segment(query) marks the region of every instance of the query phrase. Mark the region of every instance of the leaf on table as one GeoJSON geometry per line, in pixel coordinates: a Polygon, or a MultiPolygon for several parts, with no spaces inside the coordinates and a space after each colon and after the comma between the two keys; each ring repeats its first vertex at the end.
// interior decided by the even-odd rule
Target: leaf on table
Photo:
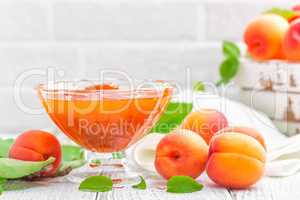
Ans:
{"type": "Polygon", "coordinates": [[[276,7],[274,7],[270,9],[265,12],[266,13],[275,14],[280,16],[284,18],[289,21],[290,20],[297,16],[297,13],[295,11],[288,9],[276,7]]]}
{"type": "Polygon", "coordinates": [[[193,105],[192,103],[180,102],[170,102],[167,107],[165,111],[162,115],[158,122],[155,125],[150,132],[168,133],[172,130],[180,125],[185,117],[192,111],[193,105]]]}
{"type": "Polygon", "coordinates": [[[62,160],[65,161],[72,161],[82,159],[84,157],[84,153],[83,149],[77,146],[73,145],[62,145],[62,160]]]}
{"type": "Polygon", "coordinates": [[[0,178],[0,185],[4,185],[7,181],[5,178],[0,178]]]}
{"type": "Polygon", "coordinates": [[[76,168],[78,168],[84,165],[86,162],[83,149],[77,146],[71,145],[62,145],[62,162],[60,167],[57,173],[57,176],[60,176],[68,174],[70,171],[76,168]]]}
{"type": "Polygon", "coordinates": [[[174,193],[190,193],[202,190],[204,185],[200,184],[192,178],[188,176],[174,176],[168,180],[167,185],[167,192],[174,193]]]}
{"type": "Polygon", "coordinates": [[[147,187],[145,179],[141,176],[140,177],[140,181],[141,179],[140,183],[137,184],[132,186],[132,188],[143,190],[145,190],[147,187]]]}
{"type": "Polygon", "coordinates": [[[25,161],[7,158],[0,158],[0,177],[6,179],[15,179],[24,177],[33,174],[42,170],[47,166],[51,164],[55,161],[55,158],[51,157],[45,161],[34,161],[36,162],[29,161],[25,161]]]}
{"type": "Polygon", "coordinates": [[[3,157],[8,157],[9,150],[11,146],[14,142],[14,139],[1,139],[0,137],[0,155],[1,159],[3,157]]]}
{"type": "Polygon", "coordinates": [[[109,177],[105,176],[92,176],[87,178],[82,182],[81,183],[79,187],[79,190],[83,191],[94,192],[106,192],[112,190],[113,182],[109,177]]]}
{"type": "Polygon", "coordinates": [[[3,178],[0,178],[0,195],[4,192],[5,188],[4,190],[4,185],[6,184],[7,180],[3,178]]]}

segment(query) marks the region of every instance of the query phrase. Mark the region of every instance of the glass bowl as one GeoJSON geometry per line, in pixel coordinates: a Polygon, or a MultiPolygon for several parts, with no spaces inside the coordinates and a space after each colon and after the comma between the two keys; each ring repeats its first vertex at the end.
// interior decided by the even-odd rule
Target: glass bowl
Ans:
{"type": "Polygon", "coordinates": [[[88,80],[82,81],[61,81],[38,85],[37,89],[38,95],[45,109],[52,120],[68,138],[87,150],[98,153],[108,153],[124,151],[148,133],[149,131],[157,121],[165,109],[171,98],[173,91],[173,87],[169,82],[148,80],[127,82],[129,81],[116,80],[100,82],[88,80]]]}

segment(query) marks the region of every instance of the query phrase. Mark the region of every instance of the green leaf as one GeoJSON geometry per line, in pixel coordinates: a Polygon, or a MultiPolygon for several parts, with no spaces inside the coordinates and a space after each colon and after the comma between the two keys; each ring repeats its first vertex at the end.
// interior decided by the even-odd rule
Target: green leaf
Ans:
{"type": "Polygon", "coordinates": [[[155,125],[150,132],[168,133],[172,130],[180,125],[185,117],[190,113],[193,107],[193,105],[192,103],[180,102],[170,102],[167,107],[165,111],[162,115],[158,122],[155,125]]]}
{"type": "Polygon", "coordinates": [[[14,140],[12,139],[0,139],[0,157],[8,157],[9,150],[11,146],[14,142],[14,140]]]}
{"type": "Polygon", "coordinates": [[[147,187],[145,180],[141,175],[140,178],[141,179],[140,183],[137,184],[132,186],[132,188],[143,190],[145,190],[147,187]]]}
{"type": "Polygon", "coordinates": [[[14,159],[6,158],[0,158],[0,177],[6,179],[14,179],[24,177],[40,171],[44,168],[49,165],[55,161],[55,158],[50,157],[48,160],[44,161],[35,162],[29,161],[23,161],[14,159]]]}
{"type": "Polygon", "coordinates": [[[240,65],[239,60],[233,57],[229,57],[223,61],[220,68],[220,74],[223,80],[229,80],[233,78],[237,73],[240,65]]]}
{"type": "Polygon", "coordinates": [[[62,145],[62,162],[60,167],[57,173],[57,175],[64,175],[68,173],[73,169],[83,166],[86,162],[83,149],[77,146],[71,145],[62,145]]]}
{"type": "Polygon", "coordinates": [[[195,92],[196,91],[205,91],[205,84],[204,86],[203,82],[200,81],[196,83],[193,88],[195,92]]]}
{"type": "Polygon", "coordinates": [[[8,181],[4,178],[0,178],[0,185],[2,185],[6,183],[8,181]]]}
{"type": "Polygon", "coordinates": [[[203,185],[197,182],[192,178],[188,176],[174,176],[168,180],[167,185],[167,192],[174,193],[190,193],[202,190],[203,189],[203,185]]]}
{"type": "Polygon", "coordinates": [[[84,153],[83,149],[77,146],[71,145],[62,145],[62,157],[63,161],[72,161],[82,159],[84,157],[84,153]]]}
{"type": "Polygon", "coordinates": [[[240,57],[240,50],[238,46],[234,43],[230,41],[224,41],[223,44],[223,54],[227,57],[240,57]]]}
{"type": "Polygon", "coordinates": [[[237,73],[239,69],[240,63],[238,59],[234,57],[227,57],[221,64],[219,71],[221,78],[221,79],[217,84],[217,85],[222,84],[227,84],[230,80],[234,78],[237,73]]]}
{"type": "Polygon", "coordinates": [[[113,182],[109,177],[105,176],[92,176],[87,178],[82,182],[81,183],[79,187],[79,190],[83,191],[94,192],[105,192],[110,191],[112,190],[113,182]]]}
{"type": "Polygon", "coordinates": [[[281,8],[275,7],[274,8],[270,8],[272,9],[266,11],[265,13],[275,14],[280,16],[286,19],[287,20],[293,19],[293,18],[297,16],[297,13],[295,11],[288,9],[281,8]]]}
{"type": "Polygon", "coordinates": [[[0,195],[4,192],[5,188],[4,190],[4,185],[6,184],[7,180],[2,178],[0,178],[0,195]]]}
{"type": "Polygon", "coordinates": [[[218,86],[222,84],[226,84],[231,81],[230,80],[234,78],[237,73],[239,69],[240,64],[239,59],[240,55],[240,51],[237,45],[236,45],[232,42],[228,41],[224,41],[223,44],[223,53],[225,58],[224,59],[221,64],[219,69],[220,77],[221,77],[219,81],[215,84],[218,86]]]}

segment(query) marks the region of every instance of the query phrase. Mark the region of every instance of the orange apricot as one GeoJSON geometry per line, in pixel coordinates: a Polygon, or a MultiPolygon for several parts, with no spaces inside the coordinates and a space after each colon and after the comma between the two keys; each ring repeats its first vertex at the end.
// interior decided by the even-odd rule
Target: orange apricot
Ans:
{"type": "Polygon", "coordinates": [[[263,147],[257,140],[252,137],[245,134],[238,133],[234,132],[227,132],[225,133],[219,134],[213,137],[210,144],[209,153],[209,157],[207,163],[206,170],[209,178],[219,185],[223,186],[223,187],[239,189],[249,187],[257,182],[263,175],[265,166],[266,158],[266,153],[263,147]]]}
{"type": "Polygon", "coordinates": [[[288,29],[289,25],[288,21],[282,17],[278,15],[272,14],[265,14],[256,18],[249,23],[244,33],[244,40],[247,45],[249,55],[255,60],[261,61],[270,59],[281,58],[282,56],[282,42],[285,34],[288,29]]]}
{"type": "Polygon", "coordinates": [[[155,167],[157,171],[160,175],[166,179],[176,176],[180,175],[189,176],[193,178],[196,178],[204,171],[208,155],[208,147],[205,141],[197,134],[191,131],[182,129],[177,129],[179,130],[175,130],[170,134],[166,135],[159,143],[156,150],[155,167]]]}
{"type": "Polygon", "coordinates": [[[209,143],[211,138],[215,133],[224,128],[228,126],[228,122],[224,114],[216,110],[212,109],[201,109],[198,111],[192,112],[186,117],[181,126],[181,128],[186,129],[193,131],[197,133],[205,140],[208,145],[209,143]]]}
{"type": "Polygon", "coordinates": [[[30,130],[19,135],[16,139],[14,143],[11,147],[9,153],[9,157],[20,160],[29,161],[42,161],[46,160],[50,157],[54,157],[55,159],[54,163],[46,169],[40,173],[42,177],[43,176],[51,176],[55,175],[60,166],[61,162],[62,155],[61,150],[61,146],[59,142],[55,136],[50,133],[44,131],[38,130],[30,130]]]}

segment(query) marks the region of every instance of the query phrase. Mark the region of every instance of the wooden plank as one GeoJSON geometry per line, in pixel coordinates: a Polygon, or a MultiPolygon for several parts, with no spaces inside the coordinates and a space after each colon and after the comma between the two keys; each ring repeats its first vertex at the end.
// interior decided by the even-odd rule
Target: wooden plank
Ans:
{"type": "Polygon", "coordinates": [[[115,189],[113,191],[104,193],[96,193],[82,192],[78,190],[78,184],[66,183],[44,183],[40,184],[35,187],[29,189],[16,191],[8,191],[4,192],[0,199],[3,200],[36,200],[34,199],[43,200],[89,200],[126,200],[130,199],[141,200],[166,200],[170,199],[175,200],[192,200],[196,199],[211,200],[230,200],[232,199],[229,192],[226,189],[218,187],[208,182],[206,182],[203,190],[198,192],[187,194],[171,194],[161,190],[157,189],[138,190],[129,188],[115,189]]]}
{"type": "Polygon", "coordinates": [[[263,200],[267,199],[278,200],[286,199],[293,200],[300,199],[300,191],[299,187],[300,183],[300,174],[284,178],[264,178],[255,186],[247,190],[231,190],[230,193],[225,189],[218,187],[211,183],[204,181],[205,188],[199,192],[188,194],[172,194],[156,189],[140,190],[130,189],[115,189],[111,192],[95,194],[97,193],[80,192],[78,189],[78,184],[66,183],[58,183],[42,184],[30,189],[17,191],[10,191],[3,193],[0,199],[9,200],[19,199],[26,200],[32,200],[36,199],[43,200],[58,200],[62,199],[67,200],[95,200],[93,199],[102,200],[125,200],[129,199],[146,200],[166,200],[170,199],[175,200],[194,200],[195,198],[199,199],[220,200],[231,200],[229,199],[244,200],[252,199],[259,200],[263,200]]]}
{"type": "Polygon", "coordinates": [[[234,190],[230,191],[231,194],[233,199],[238,200],[248,200],[252,199],[259,200],[285,200],[283,199],[290,200],[299,200],[300,198],[300,173],[297,174],[289,177],[281,178],[263,178],[261,181],[251,188],[247,190],[234,190]]]}
{"type": "MultiPolygon", "coordinates": [[[[160,189],[156,189],[154,186],[150,186],[148,190],[142,190],[132,189],[130,186],[126,188],[116,188],[109,192],[103,193],[96,193],[82,192],[78,190],[79,183],[71,183],[65,178],[54,180],[50,180],[53,182],[39,182],[37,183],[33,182],[36,186],[29,189],[16,191],[8,191],[4,192],[0,199],[9,200],[19,199],[22,200],[33,200],[37,199],[42,200],[58,200],[62,199],[67,200],[114,200],[126,200],[130,199],[143,200],[166,200],[170,199],[175,200],[192,200],[196,199],[219,200],[232,200],[231,196],[228,190],[217,186],[211,182],[205,173],[200,177],[199,182],[203,183],[204,187],[202,191],[197,192],[188,194],[172,194],[160,189]]],[[[152,179],[150,175],[147,179],[149,182],[157,180],[158,177],[152,179]]],[[[163,185],[159,180],[159,186],[165,185],[165,181],[163,181],[163,185]]]]}
{"type": "Polygon", "coordinates": [[[156,189],[139,190],[131,189],[125,189],[113,190],[112,192],[104,193],[99,193],[97,200],[126,200],[130,199],[139,200],[169,200],[167,199],[174,200],[193,200],[197,199],[206,200],[230,200],[232,199],[229,192],[226,190],[217,188],[205,187],[206,188],[201,191],[197,192],[188,194],[172,194],[156,189]]]}
{"type": "Polygon", "coordinates": [[[45,184],[40,184],[35,186],[35,187],[29,189],[14,191],[5,191],[0,197],[1,200],[94,200],[96,199],[97,193],[82,192],[78,190],[78,184],[68,183],[43,183],[45,184]]]}
{"type": "MultiPolygon", "coordinates": [[[[156,200],[172,199],[177,200],[193,200],[195,199],[228,200],[232,198],[238,200],[246,200],[250,199],[263,200],[267,199],[278,200],[287,199],[292,200],[300,199],[300,191],[299,187],[300,183],[300,174],[284,178],[265,178],[252,188],[247,190],[233,190],[229,193],[227,190],[217,187],[212,184],[205,184],[205,187],[202,191],[190,194],[171,194],[155,189],[149,189],[144,191],[132,189],[114,189],[113,191],[105,193],[99,193],[96,200],[112,200],[116,199],[125,200],[129,199],[156,200]]],[[[52,183],[38,186],[30,189],[17,191],[5,192],[0,198],[6,200],[22,199],[23,200],[32,200],[36,199],[43,200],[58,200],[62,199],[67,200],[92,200],[96,199],[96,193],[82,192],[78,191],[78,184],[66,183],[52,183]]]]}
{"type": "Polygon", "coordinates": [[[186,194],[172,194],[160,189],[152,188],[145,190],[140,190],[129,188],[114,189],[113,191],[105,193],[99,193],[96,200],[127,200],[129,199],[140,200],[194,200],[198,199],[205,200],[232,200],[231,196],[228,190],[217,186],[211,182],[205,174],[202,175],[199,181],[204,184],[203,190],[198,192],[186,194]]]}

